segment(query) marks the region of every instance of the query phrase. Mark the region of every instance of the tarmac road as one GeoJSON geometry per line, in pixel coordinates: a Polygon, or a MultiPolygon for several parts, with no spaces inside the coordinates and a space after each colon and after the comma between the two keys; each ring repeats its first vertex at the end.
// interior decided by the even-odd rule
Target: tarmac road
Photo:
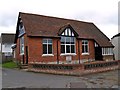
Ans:
{"type": "Polygon", "coordinates": [[[39,73],[27,72],[22,70],[8,69],[4,69],[6,68],[2,69],[2,88],[19,88],[23,87],[28,88],[70,88],[68,87],[75,88],[118,88],[118,72],[117,70],[113,71],[106,72],[102,73],[92,74],[93,75],[88,75],[81,77],[69,76],[57,75],[47,74],[39,73]]]}

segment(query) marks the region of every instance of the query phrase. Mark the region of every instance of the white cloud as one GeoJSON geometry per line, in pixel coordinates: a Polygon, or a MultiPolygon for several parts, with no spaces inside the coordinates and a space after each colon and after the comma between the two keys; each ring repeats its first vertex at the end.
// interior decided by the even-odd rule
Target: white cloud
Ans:
{"type": "Polygon", "coordinates": [[[117,26],[118,4],[118,0],[0,0],[0,13],[1,11],[0,18],[0,31],[2,28],[2,32],[7,31],[7,33],[10,29],[11,26],[12,28],[10,32],[15,32],[16,29],[15,29],[17,21],[18,13],[19,12],[33,13],[45,15],[58,17],[76,19],[82,21],[86,21],[95,23],[98,27],[99,28],[110,38],[115,34],[113,33],[118,31],[117,26]],[[115,29],[114,30],[113,32],[111,29],[115,29]],[[109,33],[105,33],[108,31],[110,32],[109,33]],[[113,24],[114,22],[114,26],[113,24]]]}
{"type": "MultiPolygon", "coordinates": [[[[16,29],[15,30],[16,27],[15,26],[11,26],[7,27],[0,27],[0,33],[13,33],[17,32],[15,31],[16,29]]],[[[0,35],[1,35],[2,34],[0,34],[0,35]]]]}
{"type": "Polygon", "coordinates": [[[113,24],[103,25],[100,24],[96,26],[101,30],[103,30],[101,31],[111,39],[112,37],[118,33],[118,26],[113,24]]]}

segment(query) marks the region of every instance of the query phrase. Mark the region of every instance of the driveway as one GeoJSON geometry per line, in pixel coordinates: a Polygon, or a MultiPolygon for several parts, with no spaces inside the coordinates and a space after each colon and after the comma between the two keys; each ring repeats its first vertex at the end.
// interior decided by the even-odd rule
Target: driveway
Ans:
{"type": "Polygon", "coordinates": [[[118,71],[116,70],[117,71],[112,71],[101,73],[96,74],[88,75],[82,77],[68,76],[57,75],[47,74],[38,73],[28,72],[21,70],[9,69],[5,69],[5,67],[2,71],[2,87],[5,88],[18,88],[22,87],[31,88],[64,88],[68,87],[77,88],[75,87],[80,88],[118,88],[118,71]]]}

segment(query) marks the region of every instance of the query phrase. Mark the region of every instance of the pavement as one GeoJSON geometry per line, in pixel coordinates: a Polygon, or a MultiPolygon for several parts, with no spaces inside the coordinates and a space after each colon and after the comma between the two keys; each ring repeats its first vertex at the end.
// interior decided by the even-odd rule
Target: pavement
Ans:
{"type": "Polygon", "coordinates": [[[38,73],[28,72],[23,70],[11,69],[7,69],[3,68],[2,71],[2,87],[5,88],[23,88],[21,87],[30,88],[118,88],[118,82],[119,78],[118,80],[118,70],[111,71],[100,73],[92,74],[78,77],[74,76],[55,75],[49,74],[38,73]]]}

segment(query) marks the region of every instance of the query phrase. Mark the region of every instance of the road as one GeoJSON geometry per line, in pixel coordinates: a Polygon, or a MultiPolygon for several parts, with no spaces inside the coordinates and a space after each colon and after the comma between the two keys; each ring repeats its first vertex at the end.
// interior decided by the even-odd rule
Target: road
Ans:
{"type": "Polygon", "coordinates": [[[112,71],[101,73],[89,75],[84,76],[80,77],[70,76],[57,75],[47,74],[38,73],[28,72],[22,70],[8,69],[4,69],[6,68],[2,69],[2,87],[5,88],[19,88],[23,87],[30,88],[63,88],[74,87],[72,88],[76,87],[81,88],[79,87],[84,88],[118,88],[118,71],[116,70],[117,71],[112,71]]]}

